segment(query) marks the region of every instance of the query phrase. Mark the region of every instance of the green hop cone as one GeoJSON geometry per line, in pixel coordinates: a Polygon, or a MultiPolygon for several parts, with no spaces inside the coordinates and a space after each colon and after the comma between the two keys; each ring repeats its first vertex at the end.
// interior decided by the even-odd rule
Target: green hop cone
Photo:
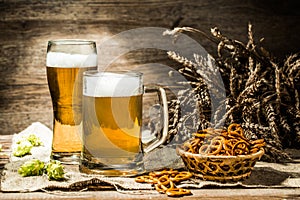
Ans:
{"type": "Polygon", "coordinates": [[[17,157],[21,157],[27,154],[29,154],[33,146],[31,143],[31,142],[25,140],[21,140],[23,141],[20,141],[15,149],[14,148],[13,155],[17,157]]]}
{"type": "Polygon", "coordinates": [[[26,176],[38,176],[43,174],[45,163],[37,159],[33,159],[33,160],[26,161],[18,170],[18,172],[21,176],[25,177],[26,176]]]}
{"type": "Polygon", "coordinates": [[[51,180],[60,180],[64,179],[64,168],[59,161],[51,160],[46,166],[46,172],[48,176],[48,179],[51,180]]]}
{"type": "Polygon", "coordinates": [[[22,136],[22,138],[15,143],[19,144],[25,141],[29,141],[33,146],[39,146],[44,144],[41,142],[41,141],[39,137],[38,138],[35,134],[31,134],[27,136],[22,136]]]}
{"type": "Polygon", "coordinates": [[[41,142],[41,141],[39,137],[38,137],[34,134],[30,134],[27,138],[28,141],[34,146],[39,146],[44,144],[41,142]]]}
{"type": "Polygon", "coordinates": [[[0,144],[0,153],[2,150],[2,144],[0,144]]]}

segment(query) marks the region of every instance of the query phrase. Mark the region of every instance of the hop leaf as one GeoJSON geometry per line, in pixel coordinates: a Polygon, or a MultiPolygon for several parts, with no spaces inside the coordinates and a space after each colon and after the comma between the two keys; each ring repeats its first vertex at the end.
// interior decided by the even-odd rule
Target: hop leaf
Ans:
{"type": "Polygon", "coordinates": [[[64,168],[59,161],[51,160],[46,166],[46,172],[48,176],[48,179],[51,180],[60,180],[64,179],[64,168]]]}
{"type": "Polygon", "coordinates": [[[32,143],[26,140],[22,140],[22,142],[21,140],[15,149],[14,148],[13,154],[14,156],[21,157],[27,154],[29,154],[33,146],[34,145],[30,144],[32,143]]]}
{"type": "Polygon", "coordinates": [[[43,174],[45,163],[37,159],[33,159],[33,160],[26,161],[18,170],[18,173],[22,176],[24,177],[29,176],[38,176],[43,174]]]}

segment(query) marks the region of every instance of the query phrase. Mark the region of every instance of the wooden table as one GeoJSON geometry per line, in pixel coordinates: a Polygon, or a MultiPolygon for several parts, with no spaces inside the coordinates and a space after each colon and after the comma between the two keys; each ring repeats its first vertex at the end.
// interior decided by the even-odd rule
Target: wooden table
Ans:
{"type": "MultiPolygon", "coordinates": [[[[192,189],[193,195],[179,198],[180,199],[220,199],[224,200],[229,199],[231,200],[240,199],[248,200],[253,199],[267,199],[265,200],[274,199],[300,199],[300,185],[299,188],[254,188],[249,189],[241,188],[233,187],[235,188],[214,188],[192,189]]],[[[44,191],[25,193],[6,193],[0,192],[0,199],[49,199],[85,199],[89,200],[96,199],[158,199],[162,200],[171,198],[163,194],[158,194],[155,190],[151,191],[131,191],[121,192],[110,190],[104,191],[92,191],[70,192],[54,191],[56,192],[42,192],[44,191]]],[[[7,156],[3,156],[3,154],[9,155],[12,135],[0,135],[0,143],[3,144],[3,147],[0,158],[0,165],[3,170],[3,165],[9,161],[7,156]]],[[[300,168],[300,164],[298,161],[299,166],[300,168]]]]}
{"type": "MultiPolygon", "coordinates": [[[[217,200],[244,200],[263,199],[265,200],[300,199],[300,189],[203,189],[199,190],[192,190],[193,195],[179,198],[180,199],[203,199],[208,200],[212,199],[217,200]]],[[[0,193],[0,199],[4,199],[8,200],[13,199],[62,199],[66,200],[81,199],[91,200],[96,199],[110,200],[115,199],[133,199],[137,200],[141,199],[157,199],[161,200],[168,199],[173,199],[165,195],[156,193],[146,194],[125,194],[114,191],[87,191],[89,192],[63,193],[58,193],[48,194],[43,192],[25,193],[0,193]]]]}

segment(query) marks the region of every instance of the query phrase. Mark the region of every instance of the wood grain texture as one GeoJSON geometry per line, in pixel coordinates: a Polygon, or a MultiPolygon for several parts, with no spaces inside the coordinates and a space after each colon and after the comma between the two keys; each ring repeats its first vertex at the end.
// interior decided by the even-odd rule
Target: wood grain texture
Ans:
{"type": "MultiPolygon", "coordinates": [[[[25,128],[35,121],[40,121],[50,127],[52,126],[52,107],[46,79],[45,61],[47,41],[51,39],[64,38],[80,38],[94,40],[99,44],[108,38],[123,31],[143,27],[162,27],[168,29],[178,26],[190,26],[201,29],[209,34],[210,28],[218,26],[224,34],[242,41],[246,41],[247,35],[247,22],[253,23],[256,39],[265,38],[264,46],[278,57],[282,58],[291,53],[299,51],[300,38],[298,37],[300,29],[299,7],[297,1],[271,0],[262,1],[256,0],[241,1],[237,0],[218,0],[214,1],[204,0],[167,0],[163,1],[157,0],[140,1],[136,0],[78,1],[60,1],[6,0],[0,0],[0,88],[0,134],[12,134],[25,128]]],[[[143,63],[161,63],[172,68],[176,68],[176,64],[168,60],[164,52],[148,50],[131,52],[119,58],[113,65],[123,68],[129,67],[135,67],[143,63]]],[[[153,69],[149,67],[144,69],[148,76],[148,80],[165,76],[166,70],[158,68],[153,69]]],[[[200,43],[213,55],[215,55],[215,45],[203,38],[200,43]]]]}

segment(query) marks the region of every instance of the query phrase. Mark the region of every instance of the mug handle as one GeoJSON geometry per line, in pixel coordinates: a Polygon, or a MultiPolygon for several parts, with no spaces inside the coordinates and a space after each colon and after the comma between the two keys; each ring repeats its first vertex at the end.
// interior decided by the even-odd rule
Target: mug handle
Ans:
{"type": "Polygon", "coordinates": [[[167,100],[166,91],[161,87],[157,85],[147,85],[145,86],[144,87],[145,93],[150,92],[157,92],[162,103],[163,109],[163,128],[162,135],[160,139],[156,140],[148,146],[144,148],[144,152],[147,153],[151,151],[167,141],[168,137],[169,115],[168,117],[168,104],[167,100]]]}

